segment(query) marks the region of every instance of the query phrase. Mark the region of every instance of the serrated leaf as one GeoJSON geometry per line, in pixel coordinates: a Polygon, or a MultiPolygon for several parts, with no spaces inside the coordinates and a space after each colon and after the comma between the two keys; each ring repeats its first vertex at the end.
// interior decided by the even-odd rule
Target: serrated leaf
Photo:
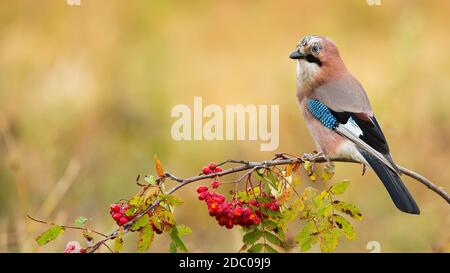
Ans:
{"type": "Polygon", "coordinates": [[[256,243],[258,244],[255,244],[247,250],[247,252],[252,253],[257,253],[261,252],[264,246],[264,244],[260,243],[256,243]]]}
{"type": "Polygon", "coordinates": [[[176,247],[175,250],[178,249],[182,250],[180,251],[188,252],[188,250],[185,245],[184,243],[179,236],[178,230],[176,226],[174,226],[171,231],[170,236],[172,240],[172,243],[174,243],[176,247]]]}
{"type": "Polygon", "coordinates": [[[361,212],[355,205],[342,201],[335,200],[332,204],[335,209],[350,216],[351,217],[359,220],[363,219],[363,216],[361,212]]]}
{"type": "Polygon", "coordinates": [[[340,232],[339,229],[333,229],[325,231],[321,234],[320,241],[320,248],[322,252],[331,252],[336,249],[336,248],[338,244],[338,237],[340,232]]]}
{"type": "Polygon", "coordinates": [[[278,253],[278,251],[273,248],[273,247],[268,244],[265,244],[264,246],[265,252],[270,253],[278,253]]]}
{"type": "Polygon", "coordinates": [[[122,237],[123,233],[123,228],[121,227],[118,231],[118,233],[115,239],[114,240],[114,251],[118,252],[122,249],[123,245],[123,241],[122,237]]]}
{"type": "Polygon", "coordinates": [[[179,224],[178,226],[177,224],[178,234],[180,237],[191,234],[192,232],[191,228],[190,228],[187,226],[183,224],[179,224]]]}
{"type": "Polygon", "coordinates": [[[149,218],[148,214],[145,214],[133,222],[132,227],[131,225],[131,230],[133,231],[137,231],[144,227],[149,225],[149,218]]]}
{"type": "Polygon", "coordinates": [[[149,248],[154,238],[154,232],[152,228],[147,223],[141,230],[139,236],[138,247],[138,251],[142,253],[142,252],[146,252],[149,248]]]}
{"type": "Polygon", "coordinates": [[[155,167],[156,173],[159,177],[163,177],[164,175],[164,170],[162,166],[161,162],[157,155],[155,155],[155,167]]]}
{"type": "Polygon", "coordinates": [[[77,226],[81,226],[85,224],[88,220],[86,217],[82,216],[78,217],[75,221],[75,223],[77,226]]]}
{"type": "Polygon", "coordinates": [[[271,243],[275,245],[279,246],[283,248],[287,248],[288,247],[287,243],[282,240],[277,236],[267,231],[264,232],[264,237],[271,243]]]}
{"type": "Polygon", "coordinates": [[[335,195],[341,194],[344,193],[349,185],[350,181],[348,180],[344,180],[344,181],[336,183],[330,187],[329,192],[335,195]]]}
{"type": "Polygon", "coordinates": [[[298,243],[302,252],[308,251],[311,247],[317,240],[317,236],[316,232],[317,232],[313,221],[312,223],[311,221],[306,224],[305,225],[296,236],[296,240],[298,243]]]}
{"type": "Polygon", "coordinates": [[[175,220],[174,216],[172,212],[168,210],[163,210],[159,215],[162,220],[169,225],[172,226],[175,224],[175,220]]]}
{"type": "Polygon", "coordinates": [[[244,244],[251,245],[260,239],[263,234],[264,233],[260,230],[254,230],[244,235],[243,240],[244,244]]]}
{"type": "Polygon", "coordinates": [[[134,206],[139,207],[143,205],[143,197],[139,196],[132,196],[134,197],[129,200],[129,204],[130,206],[134,206]]]}
{"type": "Polygon", "coordinates": [[[347,239],[352,240],[353,240],[356,238],[356,234],[353,227],[349,221],[340,215],[335,215],[337,214],[333,215],[333,220],[336,226],[343,231],[347,239]]]}
{"type": "Polygon", "coordinates": [[[35,239],[38,244],[38,245],[42,246],[55,239],[64,233],[65,229],[64,227],[57,225],[55,225],[53,226],[44,232],[35,239]]]}

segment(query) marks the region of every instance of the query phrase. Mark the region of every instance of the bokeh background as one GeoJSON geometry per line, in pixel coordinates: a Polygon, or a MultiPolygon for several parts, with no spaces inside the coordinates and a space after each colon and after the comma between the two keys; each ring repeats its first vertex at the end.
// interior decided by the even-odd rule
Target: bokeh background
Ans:
{"type": "MultiPolygon", "coordinates": [[[[203,104],[280,104],[280,145],[277,151],[298,154],[312,151],[314,147],[297,106],[295,94],[295,63],[287,57],[300,37],[307,34],[322,34],[335,40],[348,67],[364,86],[391,146],[394,159],[400,164],[417,171],[445,188],[450,189],[450,76],[449,1],[381,0],[381,6],[369,6],[365,0],[332,1],[318,0],[250,1],[81,0],[81,6],[69,6],[65,0],[31,1],[16,0],[0,2],[0,252],[61,252],[68,241],[81,239],[78,233],[70,231],[46,247],[38,247],[33,239],[47,227],[28,220],[26,214],[42,219],[71,224],[80,214],[90,219],[89,225],[99,231],[110,232],[115,226],[107,211],[111,203],[136,193],[135,176],[153,173],[153,155],[158,154],[165,168],[182,177],[195,175],[207,162],[231,158],[256,160],[269,159],[275,152],[259,152],[259,141],[174,141],[170,135],[172,107],[177,104],[193,105],[193,96],[203,96],[203,104]]],[[[364,221],[355,223],[358,235],[355,241],[342,241],[336,250],[342,252],[367,252],[366,243],[378,240],[384,252],[425,252],[450,251],[450,211],[447,203],[416,181],[404,179],[423,211],[419,217],[398,212],[382,185],[371,171],[361,177],[361,167],[351,164],[337,164],[336,179],[348,178],[353,182],[343,198],[358,205],[365,214],[364,221]]],[[[184,240],[191,252],[236,252],[241,246],[239,229],[225,230],[209,217],[203,203],[196,200],[195,184],[176,193],[186,203],[175,211],[178,221],[191,227],[195,231],[184,240]]],[[[167,252],[168,238],[163,236],[153,243],[151,251],[167,252]]],[[[130,236],[126,251],[133,251],[136,243],[130,236]]]]}

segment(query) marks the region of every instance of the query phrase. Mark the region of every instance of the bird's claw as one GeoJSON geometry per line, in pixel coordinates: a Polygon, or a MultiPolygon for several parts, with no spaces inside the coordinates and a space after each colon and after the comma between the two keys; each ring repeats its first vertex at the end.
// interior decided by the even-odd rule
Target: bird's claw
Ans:
{"type": "Polygon", "coordinates": [[[311,153],[306,153],[302,156],[302,160],[304,161],[308,161],[312,162],[316,160],[318,158],[322,156],[324,154],[321,152],[315,152],[311,153]]]}

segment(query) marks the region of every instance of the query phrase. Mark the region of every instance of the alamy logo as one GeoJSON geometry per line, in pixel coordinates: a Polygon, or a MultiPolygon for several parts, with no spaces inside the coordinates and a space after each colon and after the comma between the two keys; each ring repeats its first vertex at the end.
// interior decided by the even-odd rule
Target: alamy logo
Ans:
{"type": "Polygon", "coordinates": [[[73,6],[77,5],[77,6],[81,5],[81,0],[66,0],[67,4],[71,6],[73,6]]]}
{"type": "Polygon", "coordinates": [[[177,141],[186,140],[205,140],[209,141],[218,140],[240,140],[261,141],[260,148],[261,151],[273,151],[277,149],[279,145],[279,105],[245,105],[226,105],[224,110],[220,105],[211,104],[204,107],[202,97],[194,97],[193,110],[190,106],[182,104],[176,105],[172,108],[171,116],[178,119],[172,124],[171,133],[172,138],[177,141]]]}
{"type": "Polygon", "coordinates": [[[381,0],[366,0],[368,5],[371,6],[380,6],[381,4],[381,0]]]}

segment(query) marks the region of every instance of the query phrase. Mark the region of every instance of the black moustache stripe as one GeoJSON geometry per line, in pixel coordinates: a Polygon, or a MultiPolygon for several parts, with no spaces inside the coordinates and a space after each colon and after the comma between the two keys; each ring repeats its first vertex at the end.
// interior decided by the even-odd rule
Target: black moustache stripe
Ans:
{"type": "Polygon", "coordinates": [[[319,66],[322,66],[322,62],[317,58],[314,56],[310,54],[309,54],[304,57],[301,58],[303,59],[310,63],[315,63],[319,66]]]}

